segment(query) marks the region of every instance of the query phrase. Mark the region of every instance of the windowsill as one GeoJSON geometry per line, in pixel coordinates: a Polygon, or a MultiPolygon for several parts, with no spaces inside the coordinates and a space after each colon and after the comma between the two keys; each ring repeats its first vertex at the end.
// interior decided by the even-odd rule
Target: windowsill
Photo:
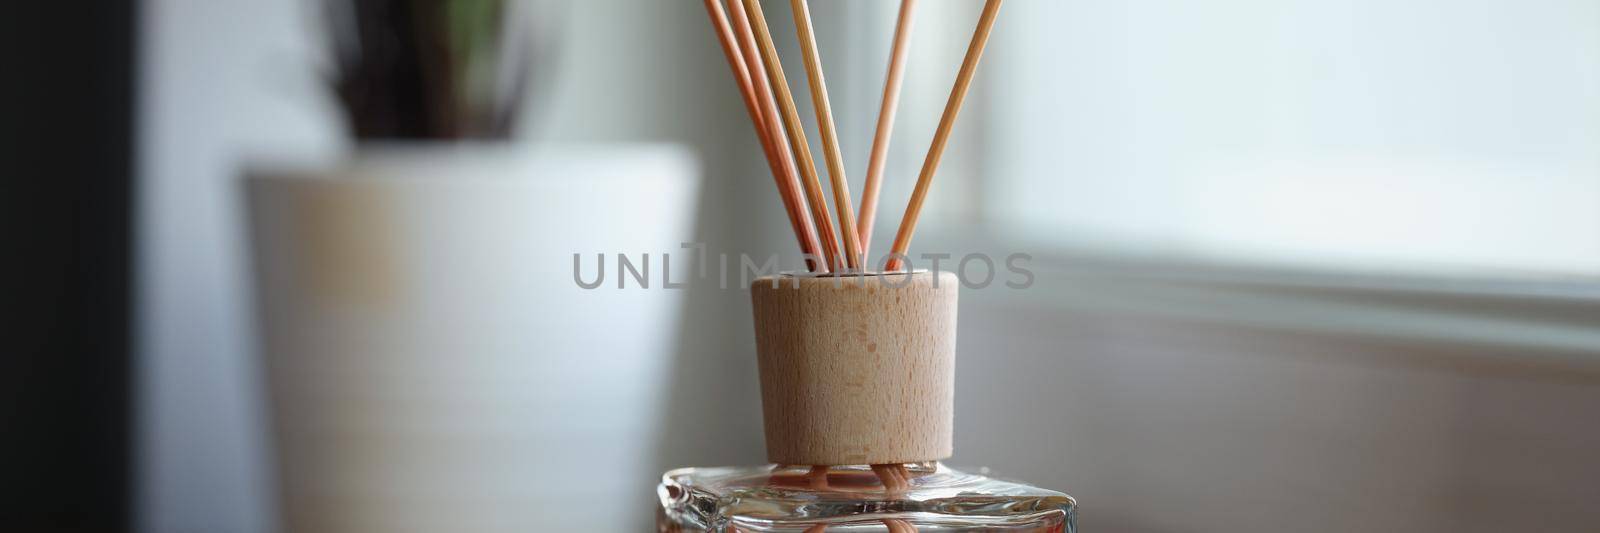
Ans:
{"type": "Polygon", "coordinates": [[[1037,275],[1033,286],[1024,290],[1007,289],[999,281],[984,291],[967,291],[969,303],[1033,309],[1131,315],[1212,323],[1497,349],[1600,368],[1600,284],[1589,280],[1522,280],[1450,275],[1437,276],[1286,268],[1135,254],[1116,250],[1035,245],[973,232],[958,237],[944,231],[932,231],[920,247],[924,250],[989,253],[998,258],[1019,251],[1033,255],[1029,268],[1037,275]]]}

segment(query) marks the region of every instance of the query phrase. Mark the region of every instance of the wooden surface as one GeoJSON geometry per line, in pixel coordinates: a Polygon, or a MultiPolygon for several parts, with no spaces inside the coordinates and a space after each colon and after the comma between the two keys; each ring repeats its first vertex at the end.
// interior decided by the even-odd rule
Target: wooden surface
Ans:
{"type": "Polygon", "coordinates": [[[751,285],[768,459],[774,463],[824,465],[902,463],[943,459],[951,455],[957,295],[960,286],[954,273],[919,273],[888,276],[793,278],[763,278],[751,285]]]}

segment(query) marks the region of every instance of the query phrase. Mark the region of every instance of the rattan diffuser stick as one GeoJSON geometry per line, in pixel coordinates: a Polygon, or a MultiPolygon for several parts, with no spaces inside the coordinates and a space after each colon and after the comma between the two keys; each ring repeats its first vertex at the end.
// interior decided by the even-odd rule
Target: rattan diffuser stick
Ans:
{"type": "MultiPolygon", "coordinates": [[[[765,95],[766,80],[758,57],[739,43],[719,0],[703,0],[727,61],[731,68],[777,186],[785,210],[802,251],[808,258],[808,267],[815,272],[828,272],[827,266],[809,258],[821,258],[819,244],[811,216],[806,209],[806,202],[801,194],[793,161],[787,157],[788,147],[786,142],[779,146],[782,134],[774,134],[768,123],[769,118],[761,109],[770,105],[770,95],[765,95]]],[[[733,1],[734,25],[747,26],[742,9],[738,9],[738,0],[733,1]]]]}
{"type": "Polygon", "coordinates": [[[922,208],[955,122],[968,91],[997,16],[1002,0],[987,0],[971,41],[920,173],[912,196],[905,212],[892,247],[888,270],[899,270],[905,267],[902,258],[906,254],[922,208]]]}
{"type": "Polygon", "coordinates": [[[765,62],[762,58],[748,16],[739,0],[730,0],[728,4],[728,13],[753,86],[757,106],[763,121],[764,135],[774,152],[772,156],[784,173],[783,181],[778,188],[800,206],[798,215],[803,221],[811,247],[801,249],[806,256],[809,270],[816,273],[826,273],[830,271],[817,236],[817,226],[808,207],[792,150],[782,124],[765,70],[765,62]]]}
{"type": "Polygon", "coordinates": [[[916,0],[902,0],[896,25],[880,110],[877,123],[861,200],[858,228],[863,258],[871,262],[870,249],[878,199],[881,188],[901,88],[904,78],[905,65],[908,54],[908,46],[916,0]]]}
{"type": "Polygon", "coordinates": [[[791,0],[797,35],[802,51],[830,180],[848,268],[854,270],[862,269],[861,258],[862,250],[857,232],[851,198],[822,67],[808,6],[806,0],[791,0]]]}
{"type": "Polygon", "coordinates": [[[842,267],[839,246],[827,208],[814,160],[805,135],[804,126],[798,113],[759,0],[743,0],[763,58],[788,136],[795,153],[813,216],[816,220],[825,254],[830,267],[842,267]]]}

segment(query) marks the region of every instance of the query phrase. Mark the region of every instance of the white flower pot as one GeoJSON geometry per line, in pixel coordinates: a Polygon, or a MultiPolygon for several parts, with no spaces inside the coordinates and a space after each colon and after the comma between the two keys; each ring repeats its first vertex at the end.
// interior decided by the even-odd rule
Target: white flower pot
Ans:
{"type": "Polygon", "coordinates": [[[291,533],[621,531],[648,525],[653,448],[683,291],[603,288],[585,291],[574,282],[572,254],[670,252],[691,237],[699,168],[685,151],[666,147],[518,148],[452,148],[417,145],[366,151],[346,163],[318,170],[256,172],[247,180],[264,370],[274,430],[282,529],[291,533]]]}

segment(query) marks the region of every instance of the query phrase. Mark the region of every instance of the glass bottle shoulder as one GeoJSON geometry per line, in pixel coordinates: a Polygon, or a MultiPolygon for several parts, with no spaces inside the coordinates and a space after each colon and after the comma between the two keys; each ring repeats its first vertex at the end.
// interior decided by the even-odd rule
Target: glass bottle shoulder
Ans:
{"type": "Polygon", "coordinates": [[[659,488],[662,531],[726,531],[728,527],[750,532],[801,530],[818,527],[838,526],[852,531],[893,530],[891,522],[934,527],[919,531],[958,531],[977,529],[988,531],[1073,531],[1076,514],[1076,500],[1064,493],[954,470],[934,461],[893,467],[843,466],[816,468],[807,466],[701,467],[677,469],[666,473],[659,488]]]}

